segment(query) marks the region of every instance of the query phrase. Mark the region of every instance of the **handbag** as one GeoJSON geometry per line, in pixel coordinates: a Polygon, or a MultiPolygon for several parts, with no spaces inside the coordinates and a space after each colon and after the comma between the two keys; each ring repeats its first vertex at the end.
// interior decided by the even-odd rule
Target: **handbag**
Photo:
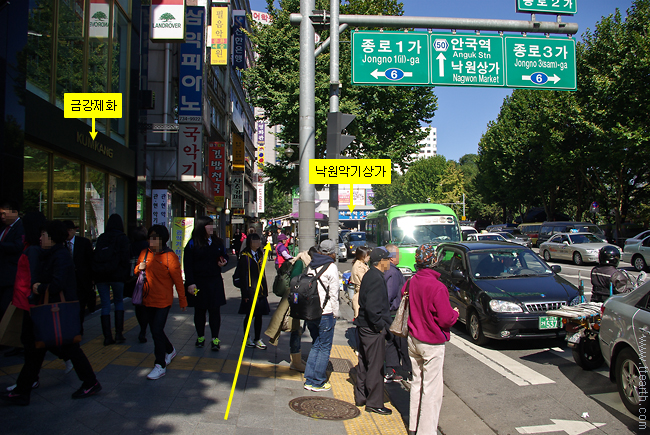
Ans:
{"type": "MultiPolygon", "coordinates": [[[[146,283],[146,270],[142,270],[138,275],[137,281],[133,290],[132,303],[135,305],[142,305],[143,301],[143,295],[144,287],[146,283]]],[[[149,251],[147,250],[145,254],[144,260],[145,264],[149,251]]]]}
{"type": "Polygon", "coordinates": [[[45,291],[43,304],[34,306],[30,310],[31,318],[34,325],[35,348],[46,348],[59,347],[65,345],[81,342],[82,338],[81,334],[80,309],[80,305],[78,301],[65,302],[64,292],[60,292],[61,302],[55,303],[48,303],[49,299],[49,285],[45,291]]]}
{"type": "Polygon", "coordinates": [[[389,329],[391,333],[397,336],[404,337],[408,337],[409,301],[408,303],[409,296],[409,292],[410,278],[407,282],[405,292],[402,298],[398,309],[394,319],[389,329]]]}

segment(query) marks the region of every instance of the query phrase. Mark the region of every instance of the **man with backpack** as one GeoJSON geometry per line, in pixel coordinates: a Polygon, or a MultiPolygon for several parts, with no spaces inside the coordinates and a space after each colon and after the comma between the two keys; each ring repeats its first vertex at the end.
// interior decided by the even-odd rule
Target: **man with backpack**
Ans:
{"type": "Polygon", "coordinates": [[[313,254],[312,259],[304,273],[292,279],[290,296],[291,317],[306,320],[313,342],[308,358],[304,375],[305,379],[304,389],[316,392],[331,390],[331,386],[327,381],[327,368],[333,340],[335,323],[335,317],[339,309],[339,273],[335,262],[337,245],[331,240],[325,240],[319,244],[319,251],[313,254]]]}

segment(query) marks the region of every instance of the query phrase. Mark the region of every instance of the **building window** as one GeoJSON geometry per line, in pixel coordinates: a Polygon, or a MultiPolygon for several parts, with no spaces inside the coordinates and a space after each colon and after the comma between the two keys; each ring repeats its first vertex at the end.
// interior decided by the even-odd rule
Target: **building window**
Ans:
{"type": "Polygon", "coordinates": [[[51,82],[52,50],[52,33],[54,19],[53,14],[54,9],[53,4],[53,0],[42,0],[39,2],[32,2],[30,6],[28,21],[28,38],[25,50],[25,65],[26,89],[46,100],[50,102],[51,82]]]}
{"type": "Polygon", "coordinates": [[[109,175],[109,199],[108,203],[109,209],[109,215],[114,214],[119,214],[124,220],[125,216],[125,181],[121,178],[113,175],[109,175]]]}
{"type": "Polygon", "coordinates": [[[64,93],[76,93],[83,92],[84,30],[85,26],[83,2],[67,1],[60,1],[59,5],[56,70],[56,104],[59,108],[63,108],[64,93]]]}
{"type": "Polygon", "coordinates": [[[47,208],[48,204],[48,187],[49,161],[49,153],[36,148],[25,145],[24,152],[24,164],[23,183],[24,195],[23,208],[24,212],[32,212],[39,211],[47,216],[48,212],[47,208]]]}
{"type": "Polygon", "coordinates": [[[85,167],[85,227],[85,237],[94,240],[105,231],[105,211],[104,207],[105,201],[106,174],[93,168],[85,167]]]}
{"type": "MultiPolygon", "coordinates": [[[[111,87],[110,92],[117,93],[122,93],[123,102],[127,102],[127,79],[129,44],[129,24],[126,18],[116,5],[114,8],[114,24],[112,46],[112,70],[111,87]]],[[[126,125],[126,120],[128,116],[126,108],[124,108],[122,118],[115,118],[110,120],[111,130],[110,134],[111,138],[123,144],[125,143],[126,125]]]]}
{"type": "Polygon", "coordinates": [[[69,219],[77,222],[81,222],[81,199],[80,195],[81,189],[81,165],[61,157],[55,156],[53,160],[53,184],[52,188],[53,194],[52,202],[53,208],[53,219],[69,219]]]}

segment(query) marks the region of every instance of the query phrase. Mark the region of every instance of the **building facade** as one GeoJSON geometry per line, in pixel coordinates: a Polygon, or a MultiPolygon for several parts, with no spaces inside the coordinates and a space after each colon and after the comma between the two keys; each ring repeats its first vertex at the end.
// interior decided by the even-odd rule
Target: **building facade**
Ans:
{"type": "Polygon", "coordinates": [[[421,127],[420,129],[423,131],[429,130],[428,135],[419,143],[420,147],[420,151],[416,154],[413,155],[413,159],[419,159],[433,157],[437,155],[437,128],[433,127],[421,127]]]}

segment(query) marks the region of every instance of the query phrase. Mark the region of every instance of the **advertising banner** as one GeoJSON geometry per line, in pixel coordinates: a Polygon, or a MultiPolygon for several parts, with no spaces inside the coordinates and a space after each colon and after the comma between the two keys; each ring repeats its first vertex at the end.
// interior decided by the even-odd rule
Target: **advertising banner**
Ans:
{"type": "Polygon", "coordinates": [[[211,10],[212,19],[211,24],[212,37],[211,56],[211,65],[228,65],[228,39],[229,35],[228,14],[228,7],[212,7],[211,10]]]}
{"type": "Polygon", "coordinates": [[[173,226],[170,237],[171,239],[171,248],[179,258],[182,269],[183,267],[183,252],[185,246],[190,239],[194,224],[194,218],[188,217],[178,217],[173,219],[173,226]]]}
{"type": "Polygon", "coordinates": [[[178,155],[178,172],[180,176],[179,181],[190,182],[201,182],[203,169],[202,160],[202,147],[203,141],[202,128],[202,124],[182,124],[180,129],[178,155]]]}
{"type": "MultiPolygon", "coordinates": [[[[365,189],[353,189],[353,205],[365,205],[365,189]]],[[[338,193],[339,200],[339,204],[350,204],[350,192],[349,188],[345,189],[341,186],[339,186],[339,195],[338,193]]]]}
{"type": "Polygon", "coordinates": [[[109,19],[110,7],[107,0],[91,0],[90,3],[89,36],[92,38],[108,38],[109,32],[109,19]]]}
{"type": "Polygon", "coordinates": [[[258,182],[256,186],[257,196],[257,212],[260,213],[264,213],[264,204],[265,184],[262,182],[258,182]]]}
{"type": "Polygon", "coordinates": [[[210,142],[208,152],[208,166],[209,176],[213,183],[213,192],[214,200],[219,207],[223,207],[225,196],[225,142],[210,142]]]}
{"type": "Polygon", "coordinates": [[[180,44],[179,93],[179,100],[178,115],[179,123],[187,123],[200,124],[202,120],[202,101],[203,57],[204,46],[203,41],[205,10],[201,7],[187,7],[185,16],[186,24],[186,36],[185,43],[180,44]]]}
{"type": "Polygon", "coordinates": [[[151,40],[154,42],[161,42],[165,41],[176,42],[180,42],[184,40],[185,36],[184,22],[185,16],[185,4],[184,0],[151,0],[151,40]]]}

